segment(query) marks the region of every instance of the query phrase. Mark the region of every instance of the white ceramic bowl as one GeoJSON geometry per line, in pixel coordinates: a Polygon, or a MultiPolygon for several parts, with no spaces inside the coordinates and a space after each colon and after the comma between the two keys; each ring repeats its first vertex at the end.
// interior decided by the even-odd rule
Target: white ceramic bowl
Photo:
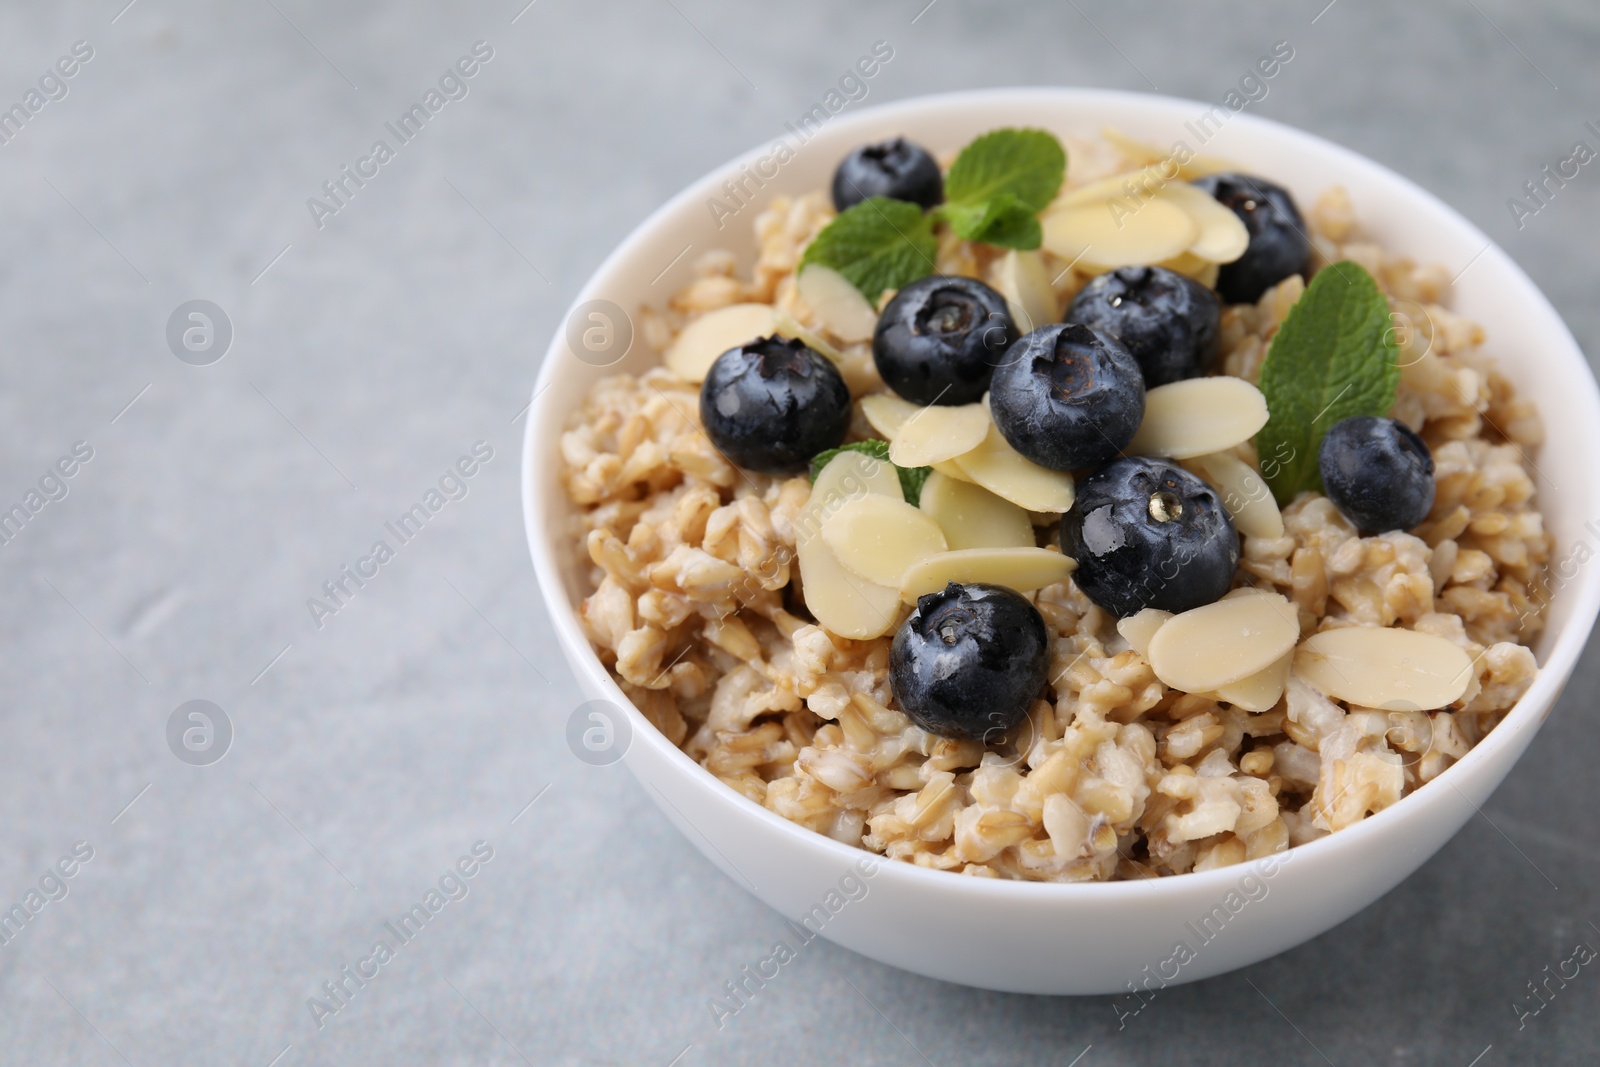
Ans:
{"type": "MultiPolygon", "coordinates": [[[[1537,651],[1542,670],[1530,690],[1493,733],[1436,781],[1353,827],[1291,850],[1269,869],[1248,865],[1151,881],[1062,885],[979,879],[882,860],[866,879],[850,873],[868,854],[797,826],[721,784],[655,731],[629,703],[587,643],[576,616],[587,566],[573,541],[557,463],[559,434],[594,380],[618,370],[640,371],[654,359],[640,341],[616,367],[592,367],[573,356],[562,332],[551,342],[538,378],[523,456],[525,527],[542,593],[559,638],[586,696],[623,707],[633,733],[625,761],[672,822],[718,867],[791,921],[812,914],[809,926],[837,944],[914,972],[971,986],[1040,994],[1093,994],[1187,982],[1250,964],[1313,938],[1375,901],[1421,865],[1474,814],[1529,744],[1572,671],[1600,606],[1600,567],[1583,567],[1557,591],[1537,651]]],[[[1454,307],[1484,325],[1490,349],[1543,414],[1549,441],[1538,458],[1540,504],[1562,560],[1582,541],[1597,548],[1595,456],[1600,456],[1600,396],[1580,350],[1554,309],[1513,261],[1460,215],[1409,181],[1329,141],[1246,114],[1229,115],[1202,150],[1287,186],[1304,205],[1333,182],[1347,187],[1363,225],[1390,250],[1465,272],[1454,287],[1454,307]]],[[[1155,144],[1201,147],[1194,131],[1210,105],[1164,97],[1088,89],[1000,89],[926,97],[834,116],[720,232],[706,201],[771,150],[770,143],[716,169],[647,218],[605,261],[574,301],[609,300],[628,310],[663,299],[688,279],[690,261],[709,248],[730,248],[748,265],[753,259],[752,221],[771,196],[827,188],[836,161],[857,144],[899,133],[942,153],[995,126],[1035,126],[1065,134],[1092,135],[1105,123],[1155,144]]]]}

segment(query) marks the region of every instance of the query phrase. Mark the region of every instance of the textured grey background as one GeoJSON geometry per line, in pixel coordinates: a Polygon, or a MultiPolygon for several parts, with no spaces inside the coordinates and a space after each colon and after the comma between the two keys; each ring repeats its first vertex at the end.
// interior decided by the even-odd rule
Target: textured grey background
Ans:
{"type": "Polygon", "coordinates": [[[1297,50],[1256,111],[1346,143],[1428,186],[1502,242],[1549,294],[1590,352],[1600,350],[1593,237],[1600,177],[1592,164],[1519,233],[1504,202],[1600,119],[1600,11],[1586,2],[1151,4],[980,5],[964,0],[772,5],[673,0],[600,5],[560,0],[352,5],[293,0],[101,0],[0,7],[0,102],[16,100],[78,39],[96,55],[0,154],[0,501],[14,502],[80,438],[95,457],[0,555],[0,900],[18,901],[78,839],[95,856],[0,955],[0,1062],[100,1064],[606,1063],[1109,1064],[1164,1063],[1502,1064],[1587,1062],[1600,1038],[1600,979],[1588,968],[1519,1031],[1513,1003],[1581,940],[1600,947],[1600,839],[1593,712],[1600,658],[1591,653],[1534,748],[1480,817],[1421,872],[1377,905],[1313,943],[1243,972],[1164,993],[1120,1033],[1109,1000],[1003,996],[922,980],[818,942],[719,1033],[705,1001],[779,933],[781,920],[700,859],[620,767],[590,769],[567,752],[563,724],[579,697],[550,634],[522,541],[516,471],[521,409],[543,348],[579,283],[645,214],[695,176],[751,145],[770,141],[880,37],[896,48],[868,102],[972,85],[1089,83],[1218,100],[1275,39],[1297,50]],[[318,232],[304,203],[479,38],[496,51],[470,88],[318,232]],[[480,438],[496,451],[470,488],[318,631],[304,603],[480,438]],[[496,850],[470,887],[319,1031],[304,1003],[480,838],[496,850]],[[191,297],[219,302],[237,333],[227,358],[207,368],[179,363],[163,342],[167,315],[191,297]],[[237,731],[225,760],[201,769],[177,761],[164,741],[171,710],[201,696],[222,705],[237,731]]]}

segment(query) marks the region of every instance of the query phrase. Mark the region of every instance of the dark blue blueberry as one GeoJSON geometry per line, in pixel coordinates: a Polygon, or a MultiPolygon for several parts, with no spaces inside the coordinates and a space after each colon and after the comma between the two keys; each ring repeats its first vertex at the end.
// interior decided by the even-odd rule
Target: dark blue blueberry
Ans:
{"type": "Polygon", "coordinates": [[[1125,266],[1095,277],[1080,291],[1064,317],[1065,322],[1084,324],[1118,339],[1140,365],[1147,389],[1196,376],[1208,370],[1218,350],[1220,304],[1215,294],[1203,284],[1165,268],[1150,266],[1125,266]]]}
{"type": "Polygon", "coordinates": [[[1105,465],[1079,484],[1074,505],[1063,517],[1060,532],[1061,551],[1078,561],[1074,581],[1094,603],[1120,618],[1150,607],[1178,613],[1216,601],[1230,588],[1240,556],[1239,538],[1218,494],[1200,479],[1166,460],[1129,456],[1105,465]]]}
{"type": "Polygon", "coordinates": [[[1119,454],[1132,438],[1143,419],[1145,390],[1142,372],[1132,355],[1116,339],[1081,324],[1053,324],[1040,327],[1019,340],[1006,352],[990,383],[990,408],[997,428],[1017,452],[1043,466],[1063,471],[1097,465],[1119,454]]]}
{"type": "Polygon", "coordinates": [[[777,476],[802,472],[812,456],[842,443],[851,419],[851,397],[847,386],[834,364],[799,341],[775,337],[756,340],[721,354],[711,367],[702,385],[699,417],[710,441],[733,463],[750,470],[777,476]]]}
{"type": "Polygon", "coordinates": [[[995,367],[1018,335],[1004,298],[988,285],[969,277],[931,275],[912,282],[897,292],[878,319],[873,341],[874,360],[883,380],[900,396],[915,403],[957,405],[977,402],[988,388],[995,367]]]}
{"type": "Polygon", "coordinates": [[[1428,445],[1406,425],[1390,418],[1363,416],[1344,419],[1326,432],[1317,455],[1325,494],[1364,535],[1410,530],[1427,518],[1435,497],[1434,465],[1428,445]]]}
{"type": "Polygon", "coordinates": [[[941,736],[997,742],[1025,716],[1047,679],[1049,642],[1046,627],[1038,611],[1024,596],[1006,587],[980,583],[962,585],[952,582],[943,591],[924,595],[897,632],[890,651],[890,685],[901,711],[920,728],[941,736]]]}
{"type": "Polygon", "coordinates": [[[1291,275],[1305,273],[1311,249],[1302,218],[1289,192],[1272,183],[1246,174],[1226,173],[1197,179],[1194,184],[1234,211],[1244,223],[1249,234],[1249,246],[1238,260],[1220,267],[1217,289],[1223,300],[1231,304],[1256,302],[1265,291],[1291,275]]]}
{"type": "Polygon", "coordinates": [[[832,185],[832,196],[835,208],[841,212],[870,197],[879,196],[915,203],[929,209],[943,201],[942,176],[937,162],[927,150],[900,137],[885,141],[859,146],[844,157],[836,170],[832,185]]]}

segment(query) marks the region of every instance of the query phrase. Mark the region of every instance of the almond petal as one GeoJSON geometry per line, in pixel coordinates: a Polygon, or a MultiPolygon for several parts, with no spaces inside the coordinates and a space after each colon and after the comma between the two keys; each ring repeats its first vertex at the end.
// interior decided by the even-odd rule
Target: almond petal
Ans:
{"type": "Polygon", "coordinates": [[[1031,332],[1034,328],[1059,321],[1062,309],[1051,285],[1051,279],[1039,251],[1010,250],[996,262],[992,272],[994,286],[1005,298],[1011,315],[1020,333],[1031,332]]]}
{"type": "Polygon", "coordinates": [[[958,480],[936,470],[928,477],[921,491],[919,507],[939,524],[950,550],[976,548],[1032,547],[1036,545],[1032,524],[1026,511],[971,482],[958,480]]]}
{"type": "Polygon", "coordinates": [[[1177,159],[1177,153],[1134,138],[1111,126],[1102,126],[1101,136],[1131,162],[1158,166],[1154,169],[1165,167],[1169,174],[1175,164],[1177,168],[1177,178],[1187,182],[1209,174],[1240,170],[1238,165],[1214,156],[1190,155],[1181,164],[1177,159]]]}
{"type": "Polygon", "coordinates": [[[915,603],[917,597],[945,588],[948,582],[966,583],[981,582],[1001,585],[1024,593],[1066,580],[1076,567],[1075,560],[1058,552],[1041,548],[986,548],[951,551],[925,558],[906,570],[900,585],[901,596],[909,603],[915,603]]]}
{"type": "Polygon", "coordinates": [[[1070,510],[1075,494],[1075,485],[1071,474],[1043,467],[1027,459],[1010,446],[998,429],[991,424],[984,439],[977,447],[955,458],[956,465],[973,481],[999,496],[1028,511],[1062,513],[1070,510]]]}
{"type": "Polygon", "coordinates": [[[903,467],[918,467],[956,458],[978,446],[985,438],[991,423],[987,405],[975,403],[957,406],[932,405],[922,408],[902,424],[897,434],[891,439],[890,458],[897,465],[903,467]]]}
{"type": "Polygon", "coordinates": [[[836,364],[844,364],[847,357],[819,334],[803,325],[786,310],[779,308],[774,311],[774,331],[785,338],[799,341],[836,364]]]}
{"type": "Polygon", "coordinates": [[[1154,164],[1169,156],[1157,146],[1133,137],[1117,128],[1106,124],[1100,131],[1102,138],[1119,152],[1124,158],[1142,165],[1154,164]]]}
{"type": "Polygon", "coordinates": [[[1129,642],[1130,647],[1142,656],[1147,657],[1150,640],[1165,622],[1174,617],[1171,612],[1153,608],[1145,608],[1131,616],[1119,620],[1116,627],[1120,635],[1129,642]]]}
{"type": "Polygon", "coordinates": [[[1224,701],[1251,713],[1261,713],[1272,709],[1282,696],[1286,687],[1293,659],[1293,650],[1265,669],[1237,681],[1221,687],[1212,694],[1217,700],[1224,701]]]}
{"type": "Polygon", "coordinates": [[[868,639],[886,634],[896,626],[903,612],[898,589],[866,581],[847,571],[824,542],[821,530],[831,515],[850,500],[870,493],[903,501],[899,479],[892,465],[851,450],[839,454],[820,472],[806,504],[796,519],[796,550],[804,600],[813,617],[830,632],[850,639],[868,639]]]}
{"type": "Polygon", "coordinates": [[[892,631],[900,621],[903,605],[897,589],[863,580],[847,571],[818,537],[809,548],[797,546],[797,556],[801,568],[804,597],[807,607],[820,624],[830,632],[849,639],[864,640],[881,636],[892,631]]]}
{"type": "Polygon", "coordinates": [[[1461,647],[1442,637],[1399,628],[1352,626],[1320,632],[1301,643],[1294,656],[1293,672],[1329,697],[1354,705],[1386,711],[1439,709],[1461,698],[1473,676],[1474,662],[1461,647]]]}
{"type": "Polygon", "coordinates": [[[1275,539],[1284,535],[1284,526],[1281,511],[1259,472],[1253,466],[1225,451],[1191,458],[1185,464],[1215,488],[1240,533],[1247,536],[1275,539]]]}
{"type": "Polygon", "coordinates": [[[1199,188],[1183,182],[1171,182],[1164,186],[1158,195],[1169,200],[1186,212],[1196,224],[1199,233],[1187,249],[1191,254],[1213,263],[1231,263],[1244,254],[1249,242],[1249,232],[1238,215],[1199,188]]]}
{"type": "Polygon", "coordinates": [[[946,551],[946,540],[938,523],[925,513],[902,500],[876,494],[861,496],[844,502],[822,525],[822,540],[842,565],[853,574],[876,584],[898,587],[908,567],[924,559],[946,551]]]}
{"type": "Polygon", "coordinates": [[[1223,451],[1251,439],[1265,424],[1269,415],[1266,402],[1259,389],[1245,380],[1225,375],[1178,381],[1147,390],[1144,419],[1125,452],[1131,455],[1159,456],[1183,459],[1223,451]]]}
{"type": "Polygon", "coordinates": [[[932,470],[954,480],[966,483],[974,484],[972,478],[952,460],[945,460],[929,464],[932,470]]]}
{"type": "Polygon", "coordinates": [[[1077,187],[1066,189],[1046,209],[1044,215],[1049,216],[1069,208],[1094,204],[1102,204],[1113,198],[1131,199],[1136,196],[1150,194],[1163,183],[1159,166],[1155,160],[1149,164],[1091,181],[1077,187]]]}
{"type": "Polygon", "coordinates": [[[1190,215],[1170,202],[1156,197],[1141,202],[1119,197],[1099,203],[1078,204],[1056,212],[1043,219],[1043,247],[1057,256],[1092,268],[1111,269],[1119,266],[1153,264],[1172,258],[1188,249],[1199,233],[1190,215]]]}
{"type": "Polygon", "coordinates": [[[861,412],[869,424],[886,440],[891,440],[899,433],[902,426],[920,410],[919,406],[887,393],[879,393],[863,397],[860,402],[861,412]]]}
{"type": "Polygon", "coordinates": [[[820,327],[847,344],[872,340],[878,316],[861,292],[841,274],[827,267],[815,263],[806,266],[797,276],[796,283],[799,295],[811,309],[820,327]]]}
{"type": "Polygon", "coordinates": [[[1293,648],[1299,635],[1297,610],[1286,598],[1272,592],[1221,600],[1176,615],[1157,630],[1149,643],[1148,658],[1154,672],[1166,685],[1187,693],[1209,693],[1268,668],[1293,648]]]}
{"type": "Polygon", "coordinates": [[[773,307],[763,304],[744,303],[731,305],[709,312],[685,326],[666,351],[663,361],[674,374],[686,381],[697,383],[703,381],[712,364],[725,352],[759,338],[773,335],[776,331],[773,307]]]}

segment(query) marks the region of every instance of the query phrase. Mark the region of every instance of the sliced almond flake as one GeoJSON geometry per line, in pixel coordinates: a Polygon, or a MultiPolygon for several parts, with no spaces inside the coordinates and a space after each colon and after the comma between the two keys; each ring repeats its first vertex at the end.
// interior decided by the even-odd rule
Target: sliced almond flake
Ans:
{"type": "Polygon", "coordinates": [[[932,405],[922,408],[903,423],[890,443],[890,459],[901,467],[917,467],[952,459],[972,450],[982,442],[991,424],[989,409],[986,404],[973,403],[959,406],[932,405]]]}
{"type": "Polygon", "coordinates": [[[876,312],[857,288],[838,272],[820,264],[813,263],[805,267],[797,277],[796,284],[800,296],[811,309],[822,328],[847,344],[872,340],[878,317],[876,312]]]}
{"type": "Polygon", "coordinates": [[[1187,250],[1198,234],[1198,228],[1188,213],[1168,201],[1155,197],[1139,203],[1121,198],[1095,203],[1078,204],[1058,211],[1042,219],[1044,249],[1060,257],[1090,268],[1110,269],[1121,266],[1153,264],[1169,259],[1187,250]]]}
{"type": "Polygon", "coordinates": [[[1155,145],[1132,137],[1110,125],[1101,127],[1101,136],[1130,161],[1141,164],[1157,164],[1170,159],[1174,162],[1167,164],[1167,172],[1171,174],[1172,166],[1176,163],[1178,179],[1188,181],[1211,174],[1238,170],[1239,166],[1218,157],[1190,154],[1186,148],[1183,154],[1188,157],[1185,161],[1178,161],[1176,151],[1166,151],[1155,145]]]}
{"type": "Polygon", "coordinates": [[[1247,536],[1275,539],[1284,535],[1284,526],[1281,511],[1259,472],[1250,464],[1227,452],[1219,452],[1190,458],[1184,464],[1216,489],[1240,533],[1247,536]]]}
{"type": "Polygon", "coordinates": [[[1139,655],[1147,657],[1150,640],[1163,624],[1173,617],[1172,613],[1161,609],[1145,608],[1133,615],[1119,620],[1116,626],[1119,633],[1139,655]]]}
{"type": "Polygon", "coordinates": [[[954,480],[967,483],[972,483],[973,479],[952,460],[946,460],[929,464],[932,470],[954,480]]]}
{"type": "Polygon", "coordinates": [[[978,446],[956,458],[955,463],[973,481],[999,496],[1029,511],[1063,513],[1071,509],[1076,487],[1070,473],[1052,470],[1034,463],[1018,453],[992,424],[978,446]]]}
{"type": "Polygon", "coordinates": [[[956,479],[936,470],[927,479],[922,488],[919,507],[939,524],[950,550],[976,548],[1035,547],[1036,542],[1032,524],[1026,511],[971,482],[956,479]]]}
{"type": "Polygon", "coordinates": [[[787,339],[798,340],[836,364],[844,364],[847,357],[819,334],[803,325],[787,311],[780,308],[774,311],[774,331],[787,339]]]}
{"type": "Polygon", "coordinates": [[[797,549],[806,606],[819,623],[830,632],[849,639],[862,640],[878,637],[890,632],[898,625],[903,613],[903,603],[896,588],[865,581],[847,571],[818,537],[813,545],[797,549]]]}
{"type": "Polygon", "coordinates": [[[1125,158],[1137,164],[1146,165],[1157,163],[1168,156],[1158,146],[1131,136],[1117,128],[1109,125],[1103,125],[1100,131],[1102,138],[1116,149],[1125,158]]]}
{"type": "Polygon", "coordinates": [[[903,611],[898,589],[863,580],[846,570],[825,543],[821,531],[832,514],[849,501],[870,494],[903,501],[899,478],[892,465],[854,451],[841,452],[820,472],[806,504],[796,519],[796,549],[805,606],[822,626],[834,634],[851,639],[868,639],[886,634],[898,624],[903,611]]]}
{"type": "Polygon", "coordinates": [[[709,312],[685,326],[669,347],[664,356],[665,365],[677,376],[688,382],[702,382],[715,360],[727,351],[761,337],[768,337],[777,332],[774,309],[767,304],[742,303],[731,305],[709,312]]]}
{"type": "Polygon", "coordinates": [[[1094,180],[1077,187],[1064,190],[1043,212],[1045,217],[1073,207],[1094,204],[1101,204],[1114,197],[1131,202],[1151,196],[1163,183],[1159,167],[1152,163],[1094,180]]]}
{"type": "Polygon", "coordinates": [[[946,552],[926,558],[906,570],[900,585],[901,594],[907,603],[914,603],[917,597],[943,589],[948,582],[966,583],[979,582],[1001,585],[1024,593],[1066,580],[1077,567],[1073,559],[1051,549],[1024,548],[977,548],[946,552]]]}
{"type": "Polygon", "coordinates": [[[1293,659],[1292,649],[1268,667],[1237,681],[1221,687],[1212,694],[1217,700],[1227,702],[1248,712],[1259,713],[1271,710],[1282,696],[1286,687],[1293,659]]]}
{"type": "Polygon", "coordinates": [[[796,520],[796,540],[798,545],[817,538],[822,528],[833,515],[849,501],[869,495],[884,496],[903,503],[903,494],[898,474],[892,464],[857,451],[847,450],[839,453],[820,471],[796,520]]]}
{"type": "Polygon", "coordinates": [[[1158,195],[1169,200],[1190,215],[1199,232],[1188,248],[1188,253],[1213,263],[1231,263],[1244,254],[1249,242],[1249,233],[1239,216],[1198,187],[1181,182],[1172,182],[1163,187],[1158,195]]]}
{"type": "Polygon", "coordinates": [[[822,540],[842,565],[854,575],[880,585],[898,587],[907,569],[918,562],[947,550],[947,541],[938,523],[918,508],[885,495],[865,495],[847,501],[823,521],[822,540]]]}
{"type": "Polygon", "coordinates": [[[869,424],[886,440],[891,440],[899,433],[902,426],[921,409],[916,405],[890,393],[878,393],[863,397],[860,401],[861,412],[869,424]]]}
{"type": "Polygon", "coordinates": [[[1474,675],[1473,661],[1461,647],[1442,637],[1399,628],[1353,626],[1328,630],[1311,636],[1298,646],[1292,666],[1295,674],[1326,695],[1352,705],[1389,711],[1441,709],[1461,698],[1474,675]]]}
{"type": "Polygon", "coordinates": [[[994,264],[991,277],[995,288],[1006,300],[1010,314],[1020,333],[1027,333],[1040,326],[1061,320],[1062,308],[1051,285],[1051,277],[1038,250],[1010,250],[994,264]]]}
{"type": "Polygon", "coordinates": [[[1223,451],[1251,439],[1267,423],[1268,411],[1266,401],[1260,390],[1246,380],[1226,375],[1178,381],[1147,390],[1143,423],[1125,450],[1128,455],[1160,456],[1182,459],[1223,451]]]}
{"type": "Polygon", "coordinates": [[[1281,594],[1262,593],[1225,599],[1177,614],[1160,627],[1150,641],[1147,657],[1155,674],[1168,686],[1186,693],[1209,693],[1266,669],[1293,648],[1299,636],[1297,609],[1281,594]]]}

